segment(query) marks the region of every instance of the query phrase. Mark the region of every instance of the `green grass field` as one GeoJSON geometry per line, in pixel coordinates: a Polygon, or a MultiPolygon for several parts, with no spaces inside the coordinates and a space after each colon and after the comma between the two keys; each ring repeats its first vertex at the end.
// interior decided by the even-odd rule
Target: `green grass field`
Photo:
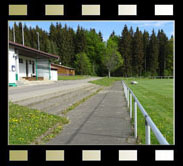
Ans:
{"type": "Polygon", "coordinates": [[[14,104],[10,102],[9,105],[9,144],[12,145],[16,144],[17,145],[26,144],[30,144],[33,142],[39,137],[51,128],[53,128],[56,124],[56,128],[51,132],[47,135],[46,134],[47,141],[52,138],[62,130],[64,124],[68,123],[68,119],[64,117],[57,116],[48,114],[37,110],[30,109],[26,107],[14,104]]]}
{"type": "Polygon", "coordinates": [[[58,80],[77,80],[86,79],[90,77],[88,76],[80,75],[77,75],[73,76],[58,76],[58,80]]]}
{"type": "MultiPolygon", "coordinates": [[[[160,130],[170,144],[173,144],[173,132],[174,126],[173,119],[174,121],[173,102],[173,79],[129,79],[113,77],[109,78],[105,77],[104,78],[90,82],[98,85],[107,86],[111,86],[115,81],[119,81],[123,79],[128,86],[129,86],[143,106],[154,122],[160,130]],[[137,85],[129,84],[133,80],[139,81],[137,85]]],[[[14,104],[10,102],[9,105],[9,145],[18,144],[31,144],[34,140],[42,135],[55,125],[58,125],[53,132],[46,136],[45,136],[44,140],[47,141],[55,136],[61,131],[64,124],[68,123],[67,118],[48,114],[42,112],[18,105],[14,104]]],[[[139,109],[138,110],[138,140],[139,144],[145,144],[145,121],[139,109]]],[[[159,144],[152,132],[151,131],[151,144],[159,144]]],[[[80,77],[75,76],[77,80],[80,77]]],[[[132,121],[133,124],[133,118],[132,121]]]]}
{"type": "MultiPolygon", "coordinates": [[[[174,130],[174,121],[173,100],[173,79],[123,79],[128,86],[129,86],[143,106],[154,122],[160,130],[170,144],[173,144],[174,142],[173,134],[174,130]],[[137,85],[133,85],[129,83],[133,80],[139,81],[137,85]]],[[[145,122],[143,117],[139,109],[137,114],[138,118],[138,135],[139,143],[144,144],[145,144],[145,122]]],[[[158,142],[155,137],[153,133],[151,131],[151,143],[154,144],[158,144],[158,142]]]]}
{"type": "Polygon", "coordinates": [[[123,79],[119,77],[115,77],[107,78],[109,77],[104,77],[104,78],[92,81],[88,81],[91,83],[103,86],[111,86],[114,82],[122,80],[123,79]]]}

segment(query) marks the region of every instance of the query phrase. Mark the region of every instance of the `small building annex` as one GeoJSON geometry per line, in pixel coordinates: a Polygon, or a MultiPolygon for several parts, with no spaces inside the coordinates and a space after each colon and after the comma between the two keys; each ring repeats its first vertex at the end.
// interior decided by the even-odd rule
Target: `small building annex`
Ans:
{"type": "MultiPolygon", "coordinates": [[[[9,63],[9,85],[12,86],[16,86],[17,81],[22,79],[33,80],[53,80],[57,78],[53,77],[52,78],[51,61],[53,59],[58,59],[59,57],[55,55],[51,54],[32,48],[25,46],[21,44],[15,43],[11,41],[9,41],[9,59],[8,57],[9,63]]],[[[54,72],[58,69],[53,68],[54,72]]]]}
{"type": "Polygon", "coordinates": [[[74,76],[75,74],[75,69],[73,68],[62,65],[55,64],[51,64],[52,67],[56,68],[58,72],[58,76],[74,76]]]}

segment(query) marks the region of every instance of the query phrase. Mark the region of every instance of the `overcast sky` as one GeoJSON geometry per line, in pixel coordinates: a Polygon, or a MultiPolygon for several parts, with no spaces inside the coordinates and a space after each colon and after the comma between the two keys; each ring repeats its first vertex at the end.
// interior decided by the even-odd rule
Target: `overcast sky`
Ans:
{"type": "MultiPolygon", "coordinates": [[[[44,30],[48,32],[49,32],[49,27],[52,22],[55,26],[56,24],[56,22],[62,23],[63,27],[66,23],[68,27],[72,27],[75,31],[76,30],[78,25],[79,25],[85,29],[95,28],[96,32],[97,32],[101,31],[103,36],[104,41],[106,41],[114,29],[116,35],[121,35],[122,29],[123,29],[125,24],[130,28],[132,26],[135,32],[137,25],[141,31],[147,30],[151,35],[152,30],[154,29],[156,33],[157,33],[159,29],[163,29],[166,34],[170,39],[171,35],[174,35],[174,21],[25,21],[21,21],[22,23],[27,25],[29,27],[36,27],[36,25],[37,25],[44,30]]],[[[9,26],[12,27],[14,23],[14,21],[9,21],[9,26]]],[[[19,21],[16,21],[17,25],[19,21]]]]}

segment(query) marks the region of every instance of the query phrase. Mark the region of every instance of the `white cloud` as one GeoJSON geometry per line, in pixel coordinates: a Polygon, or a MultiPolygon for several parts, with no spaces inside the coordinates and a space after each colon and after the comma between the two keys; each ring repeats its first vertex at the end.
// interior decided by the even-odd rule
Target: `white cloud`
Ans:
{"type": "Polygon", "coordinates": [[[141,22],[137,21],[132,22],[135,24],[138,24],[138,27],[155,27],[156,28],[161,27],[161,28],[165,26],[167,24],[172,22],[169,21],[144,21],[146,22],[141,21],[143,22],[139,21],[141,22]]]}

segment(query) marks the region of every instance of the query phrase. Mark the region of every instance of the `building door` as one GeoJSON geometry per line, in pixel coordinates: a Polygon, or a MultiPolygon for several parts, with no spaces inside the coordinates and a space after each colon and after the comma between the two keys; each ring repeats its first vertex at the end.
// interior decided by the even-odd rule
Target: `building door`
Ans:
{"type": "Polygon", "coordinates": [[[26,77],[28,77],[28,60],[26,60],[26,77]]]}

